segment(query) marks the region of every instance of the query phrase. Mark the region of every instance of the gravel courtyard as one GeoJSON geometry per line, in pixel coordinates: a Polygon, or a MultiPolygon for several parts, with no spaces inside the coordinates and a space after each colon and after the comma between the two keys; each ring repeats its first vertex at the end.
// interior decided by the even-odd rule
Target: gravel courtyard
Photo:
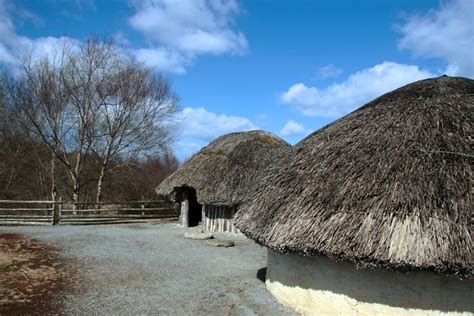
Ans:
{"type": "Polygon", "coordinates": [[[99,226],[16,227],[0,227],[0,233],[18,233],[58,249],[61,258],[69,262],[76,280],[75,290],[64,294],[58,313],[77,314],[164,314],[187,315],[290,315],[293,313],[281,305],[267,293],[264,283],[257,278],[257,272],[266,266],[266,250],[242,236],[216,234],[217,239],[232,239],[237,246],[230,248],[219,248],[208,246],[205,241],[184,239],[185,230],[174,224],[148,224],[99,226]]]}

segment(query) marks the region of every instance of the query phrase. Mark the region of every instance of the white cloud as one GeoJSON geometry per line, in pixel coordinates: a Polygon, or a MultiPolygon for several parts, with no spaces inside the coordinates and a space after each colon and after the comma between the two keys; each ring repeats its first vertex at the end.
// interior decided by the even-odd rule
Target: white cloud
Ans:
{"type": "Polygon", "coordinates": [[[184,64],[186,63],[183,57],[179,54],[173,53],[162,47],[154,49],[131,49],[130,51],[135,57],[138,61],[150,67],[153,67],[163,72],[174,73],[180,74],[185,72],[184,64]]]}
{"type": "Polygon", "coordinates": [[[312,130],[310,129],[306,129],[303,125],[292,120],[289,120],[284,126],[280,132],[281,137],[282,136],[305,136],[312,132],[312,130]]]}
{"type": "Polygon", "coordinates": [[[325,88],[309,87],[302,83],[298,83],[291,86],[287,91],[282,94],[280,98],[282,102],[292,104],[302,114],[306,116],[313,116],[335,118],[346,114],[376,97],[382,94],[414,81],[434,76],[435,75],[414,65],[399,64],[394,62],[384,62],[370,68],[364,69],[353,74],[345,81],[331,85],[325,88]]]}
{"type": "Polygon", "coordinates": [[[317,77],[323,79],[337,77],[342,74],[343,70],[339,68],[332,64],[330,64],[319,68],[317,71],[317,77]]]}
{"type": "Polygon", "coordinates": [[[0,64],[4,63],[7,64],[13,64],[16,60],[16,59],[12,54],[11,52],[4,44],[0,43],[0,64]]]}
{"type": "Polygon", "coordinates": [[[188,157],[214,139],[222,135],[233,132],[254,130],[259,128],[255,123],[244,117],[212,113],[201,107],[198,108],[186,107],[177,115],[181,123],[180,138],[177,142],[175,148],[178,156],[181,160],[188,157]]]}
{"type": "Polygon", "coordinates": [[[408,17],[405,24],[399,27],[399,30],[403,35],[399,43],[399,47],[405,49],[409,49],[417,56],[440,58],[444,60],[448,63],[446,73],[453,75],[458,75],[474,77],[474,1],[470,0],[455,0],[448,2],[442,2],[440,8],[430,11],[423,15],[415,15],[408,17]]]}
{"type": "Polygon", "coordinates": [[[7,3],[5,0],[0,0],[0,64],[9,64],[11,65],[17,63],[20,56],[25,53],[31,53],[33,58],[38,58],[46,56],[53,57],[63,48],[68,49],[76,49],[80,46],[80,41],[67,37],[41,37],[33,39],[21,36],[16,33],[12,17],[12,11],[21,11],[24,16],[31,19],[32,14],[27,13],[27,11],[17,8],[12,4],[7,3]]]}
{"type": "Polygon", "coordinates": [[[189,136],[206,141],[210,141],[221,135],[232,132],[253,130],[259,128],[253,122],[246,118],[237,116],[231,116],[224,114],[216,114],[201,107],[197,108],[186,107],[182,111],[180,115],[182,122],[182,128],[183,126],[182,134],[185,136],[189,136]]]}
{"type": "Polygon", "coordinates": [[[175,64],[176,60],[181,61],[176,66],[178,70],[173,72],[182,72],[181,68],[190,63],[197,55],[206,54],[212,54],[217,55],[226,53],[239,54],[245,52],[248,46],[246,38],[242,32],[233,29],[234,18],[239,13],[240,8],[236,0],[146,0],[144,1],[131,1],[137,12],[129,20],[130,24],[134,29],[143,33],[152,47],[147,51],[151,53],[155,50],[160,56],[160,65],[170,57],[171,64],[175,64]]]}
{"type": "MultiPolygon", "coordinates": [[[[149,44],[149,47],[130,48],[128,39],[120,32],[114,34],[115,41],[140,62],[159,71],[170,73],[184,73],[186,67],[193,63],[196,57],[203,54],[211,54],[216,55],[228,53],[233,54],[243,53],[247,48],[247,41],[244,35],[233,27],[234,19],[241,9],[236,0],[130,0],[136,13],[129,20],[131,27],[144,34],[149,44]]],[[[52,53],[56,48],[66,37],[59,38],[53,37],[27,38],[16,33],[13,18],[32,19],[33,15],[24,10],[16,4],[4,0],[0,0],[0,63],[13,64],[17,62],[20,54],[33,48],[36,56],[52,53]]],[[[81,0],[76,3],[79,11],[87,9],[94,9],[93,2],[89,0],[81,0]]],[[[77,46],[81,43],[76,40],[67,38],[77,46]]]]}

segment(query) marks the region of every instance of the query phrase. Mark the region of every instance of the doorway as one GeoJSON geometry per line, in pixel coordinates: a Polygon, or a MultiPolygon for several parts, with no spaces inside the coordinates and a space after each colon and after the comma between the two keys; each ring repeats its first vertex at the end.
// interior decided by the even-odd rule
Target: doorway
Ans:
{"type": "Polygon", "coordinates": [[[192,188],[189,188],[187,194],[188,199],[189,203],[189,227],[193,227],[198,226],[202,219],[202,205],[198,203],[196,194],[196,190],[192,188]]]}

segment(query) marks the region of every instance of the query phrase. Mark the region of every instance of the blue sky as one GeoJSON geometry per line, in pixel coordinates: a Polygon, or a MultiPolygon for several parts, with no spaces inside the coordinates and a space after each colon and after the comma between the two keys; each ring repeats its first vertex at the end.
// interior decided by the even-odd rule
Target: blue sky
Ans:
{"type": "Polygon", "coordinates": [[[393,1],[375,0],[371,1],[247,0],[41,0],[0,0],[0,63],[14,65],[22,51],[30,45],[41,54],[46,54],[63,37],[71,38],[79,44],[88,36],[111,37],[140,61],[172,78],[174,88],[181,99],[181,110],[178,116],[181,122],[173,148],[180,159],[184,159],[218,136],[228,132],[261,128],[272,132],[294,144],[309,133],[351,111],[377,96],[412,81],[445,74],[474,78],[474,0],[431,1],[393,1]]]}

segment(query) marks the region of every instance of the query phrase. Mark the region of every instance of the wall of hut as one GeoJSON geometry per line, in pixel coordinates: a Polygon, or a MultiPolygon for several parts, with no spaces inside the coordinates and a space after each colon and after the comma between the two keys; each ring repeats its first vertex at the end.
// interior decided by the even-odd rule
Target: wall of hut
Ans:
{"type": "Polygon", "coordinates": [[[474,311],[474,285],[472,280],[461,280],[454,277],[441,276],[427,271],[405,273],[384,269],[357,269],[354,264],[346,262],[335,262],[324,256],[312,257],[307,257],[291,254],[280,254],[269,250],[268,255],[266,283],[268,290],[283,304],[305,315],[453,315],[471,315],[474,311]]]}
{"type": "Polygon", "coordinates": [[[179,221],[180,225],[186,228],[189,227],[189,203],[188,199],[185,199],[180,202],[180,208],[179,221]]]}
{"type": "Polygon", "coordinates": [[[203,205],[202,212],[202,225],[204,231],[215,232],[222,232],[239,233],[239,231],[236,227],[233,222],[233,218],[235,213],[235,208],[227,206],[207,205],[203,205]]]}
{"type": "MultiPolygon", "coordinates": [[[[236,211],[235,207],[212,205],[202,205],[202,211],[201,226],[204,231],[213,232],[221,232],[238,233],[240,232],[236,226],[234,225],[233,218],[236,211]]],[[[190,204],[188,199],[184,199],[184,200],[180,202],[180,213],[179,220],[180,224],[184,227],[189,227],[189,220],[190,204]]]]}

